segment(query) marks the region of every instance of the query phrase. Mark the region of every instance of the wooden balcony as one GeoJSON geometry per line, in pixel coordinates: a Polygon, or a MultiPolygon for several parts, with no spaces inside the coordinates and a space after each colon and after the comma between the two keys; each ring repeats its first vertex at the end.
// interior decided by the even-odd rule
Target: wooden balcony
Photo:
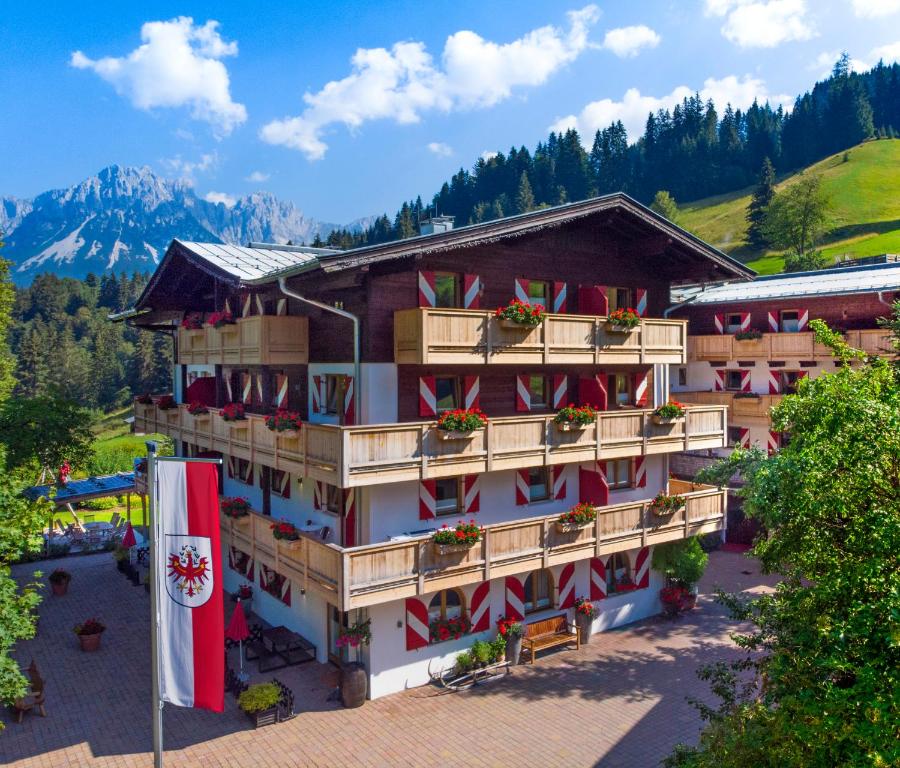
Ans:
{"type": "Polygon", "coordinates": [[[344,611],[547,567],[720,530],[723,524],[726,500],[725,492],[717,488],[671,480],[668,492],[686,496],[686,507],[662,519],[649,511],[650,500],[601,507],[595,523],[577,531],[559,534],[554,525],[557,516],[536,517],[485,526],[482,541],[461,555],[441,556],[434,552],[429,535],[400,542],[378,543],[346,549],[305,536],[294,542],[276,541],[271,532],[272,519],[254,513],[240,520],[222,519],[223,539],[230,544],[253,555],[260,562],[291,579],[295,586],[316,591],[326,600],[344,611]]]}
{"type": "Polygon", "coordinates": [[[523,415],[490,419],[486,428],[463,440],[441,440],[433,421],[343,427],[306,423],[297,435],[282,435],[268,430],[261,416],[252,415],[240,422],[225,422],[216,408],[202,416],[191,416],[183,405],[169,410],[135,404],[135,430],[161,433],[202,447],[343,487],[351,487],[471,474],[492,471],[724,447],[726,443],[726,409],[719,405],[699,405],[688,409],[685,419],[671,425],[653,425],[649,409],[628,409],[598,413],[597,421],[581,430],[562,432],[553,422],[553,415],[523,415]]]}
{"type": "Polygon", "coordinates": [[[673,393],[673,397],[686,404],[727,406],[730,426],[745,426],[751,424],[768,424],[770,420],[769,416],[770,410],[782,400],[784,395],[780,394],[774,395],[762,394],[749,397],[741,393],[731,392],[679,392],[673,393]]]}
{"type": "Polygon", "coordinates": [[[624,334],[606,332],[605,317],[549,313],[539,326],[507,328],[491,311],[433,308],[416,308],[394,312],[394,340],[395,362],[399,364],[505,364],[528,365],[553,364],[678,364],[686,361],[686,320],[643,319],[638,327],[624,334]]]}
{"type": "MultiPolygon", "coordinates": [[[[829,348],[816,343],[812,332],[796,333],[764,333],[761,338],[752,340],[738,340],[732,335],[725,334],[688,336],[687,359],[691,361],[770,360],[830,360],[833,356],[829,348]]],[[[848,330],[844,338],[850,346],[861,349],[870,355],[893,355],[889,333],[881,329],[848,330]]]]}
{"type": "Polygon", "coordinates": [[[209,325],[197,330],[178,328],[178,364],[271,365],[306,364],[309,358],[308,331],[308,318],[304,317],[266,315],[243,318],[217,329],[209,325]]]}

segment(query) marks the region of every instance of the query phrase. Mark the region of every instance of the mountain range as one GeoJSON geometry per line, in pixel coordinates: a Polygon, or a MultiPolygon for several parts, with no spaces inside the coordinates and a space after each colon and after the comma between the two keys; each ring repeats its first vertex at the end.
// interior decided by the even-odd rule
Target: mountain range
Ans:
{"type": "MultiPolygon", "coordinates": [[[[111,165],[94,175],[66,189],[47,191],[30,200],[7,197],[0,198],[0,227],[5,245],[0,254],[13,263],[13,280],[25,285],[41,272],[53,272],[60,276],[83,278],[87,273],[152,271],[173,238],[220,243],[245,244],[251,241],[309,243],[318,235],[323,238],[340,226],[305,216],[295,205],[262,191],[239,198],[231,207],[200,198],[188,182],[163,178],[149,168],[111,165]]],[[[364,230],[373,218],[363,218],[342,226],[352,231],[364,230]]]]}

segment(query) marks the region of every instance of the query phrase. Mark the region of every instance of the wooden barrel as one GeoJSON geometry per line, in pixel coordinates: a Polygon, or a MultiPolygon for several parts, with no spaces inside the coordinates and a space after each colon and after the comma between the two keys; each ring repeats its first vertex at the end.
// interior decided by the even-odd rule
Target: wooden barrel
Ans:
{"type": "Polygon", "coordinates": [[[366,700],[367,690],[367,677],[364,665],[356,662],[344,663],[341,668],[341,697],[343,705],[348,708],[354,708],[362,706],[366,700]]]}

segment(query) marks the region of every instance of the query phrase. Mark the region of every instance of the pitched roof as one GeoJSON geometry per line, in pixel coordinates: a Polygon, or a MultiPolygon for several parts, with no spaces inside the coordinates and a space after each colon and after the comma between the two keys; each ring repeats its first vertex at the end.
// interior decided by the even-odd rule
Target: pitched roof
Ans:
{"type": "Polygon", "coordinates": [[[900,263],[887,263],[844,268],[839,268],[808,272],[757,277],[749,282],[731,283],[704,289],[697,289],[691,305],[755,301],[795,297],[839,295],[880,291],[900,290],[900,263]]]}
{"type": "Polygon", "coordinates": [[[288,246],[268,247],[264,245],[258,245],[251,247],[175,240],[191,254],[213,267],[242,282],[250,282],[264,279],[269,275],[314,265],[320,256],[333,254],[339,252],[331,249],[308,248],[300,246],[288,246]]]}

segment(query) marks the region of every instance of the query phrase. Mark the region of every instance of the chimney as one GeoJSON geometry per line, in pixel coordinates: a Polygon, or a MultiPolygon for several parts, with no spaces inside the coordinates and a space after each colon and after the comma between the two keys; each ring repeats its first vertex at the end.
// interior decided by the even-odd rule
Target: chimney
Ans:
{"type": "Polygon", "coordinates": [[[421,221],[419,225],[419,229],[420,235],[427,235],[447,232],[453,229],[454,223],[454,217],[443,215],[439,216],[435,215],[428,219],[421,221]]]}

